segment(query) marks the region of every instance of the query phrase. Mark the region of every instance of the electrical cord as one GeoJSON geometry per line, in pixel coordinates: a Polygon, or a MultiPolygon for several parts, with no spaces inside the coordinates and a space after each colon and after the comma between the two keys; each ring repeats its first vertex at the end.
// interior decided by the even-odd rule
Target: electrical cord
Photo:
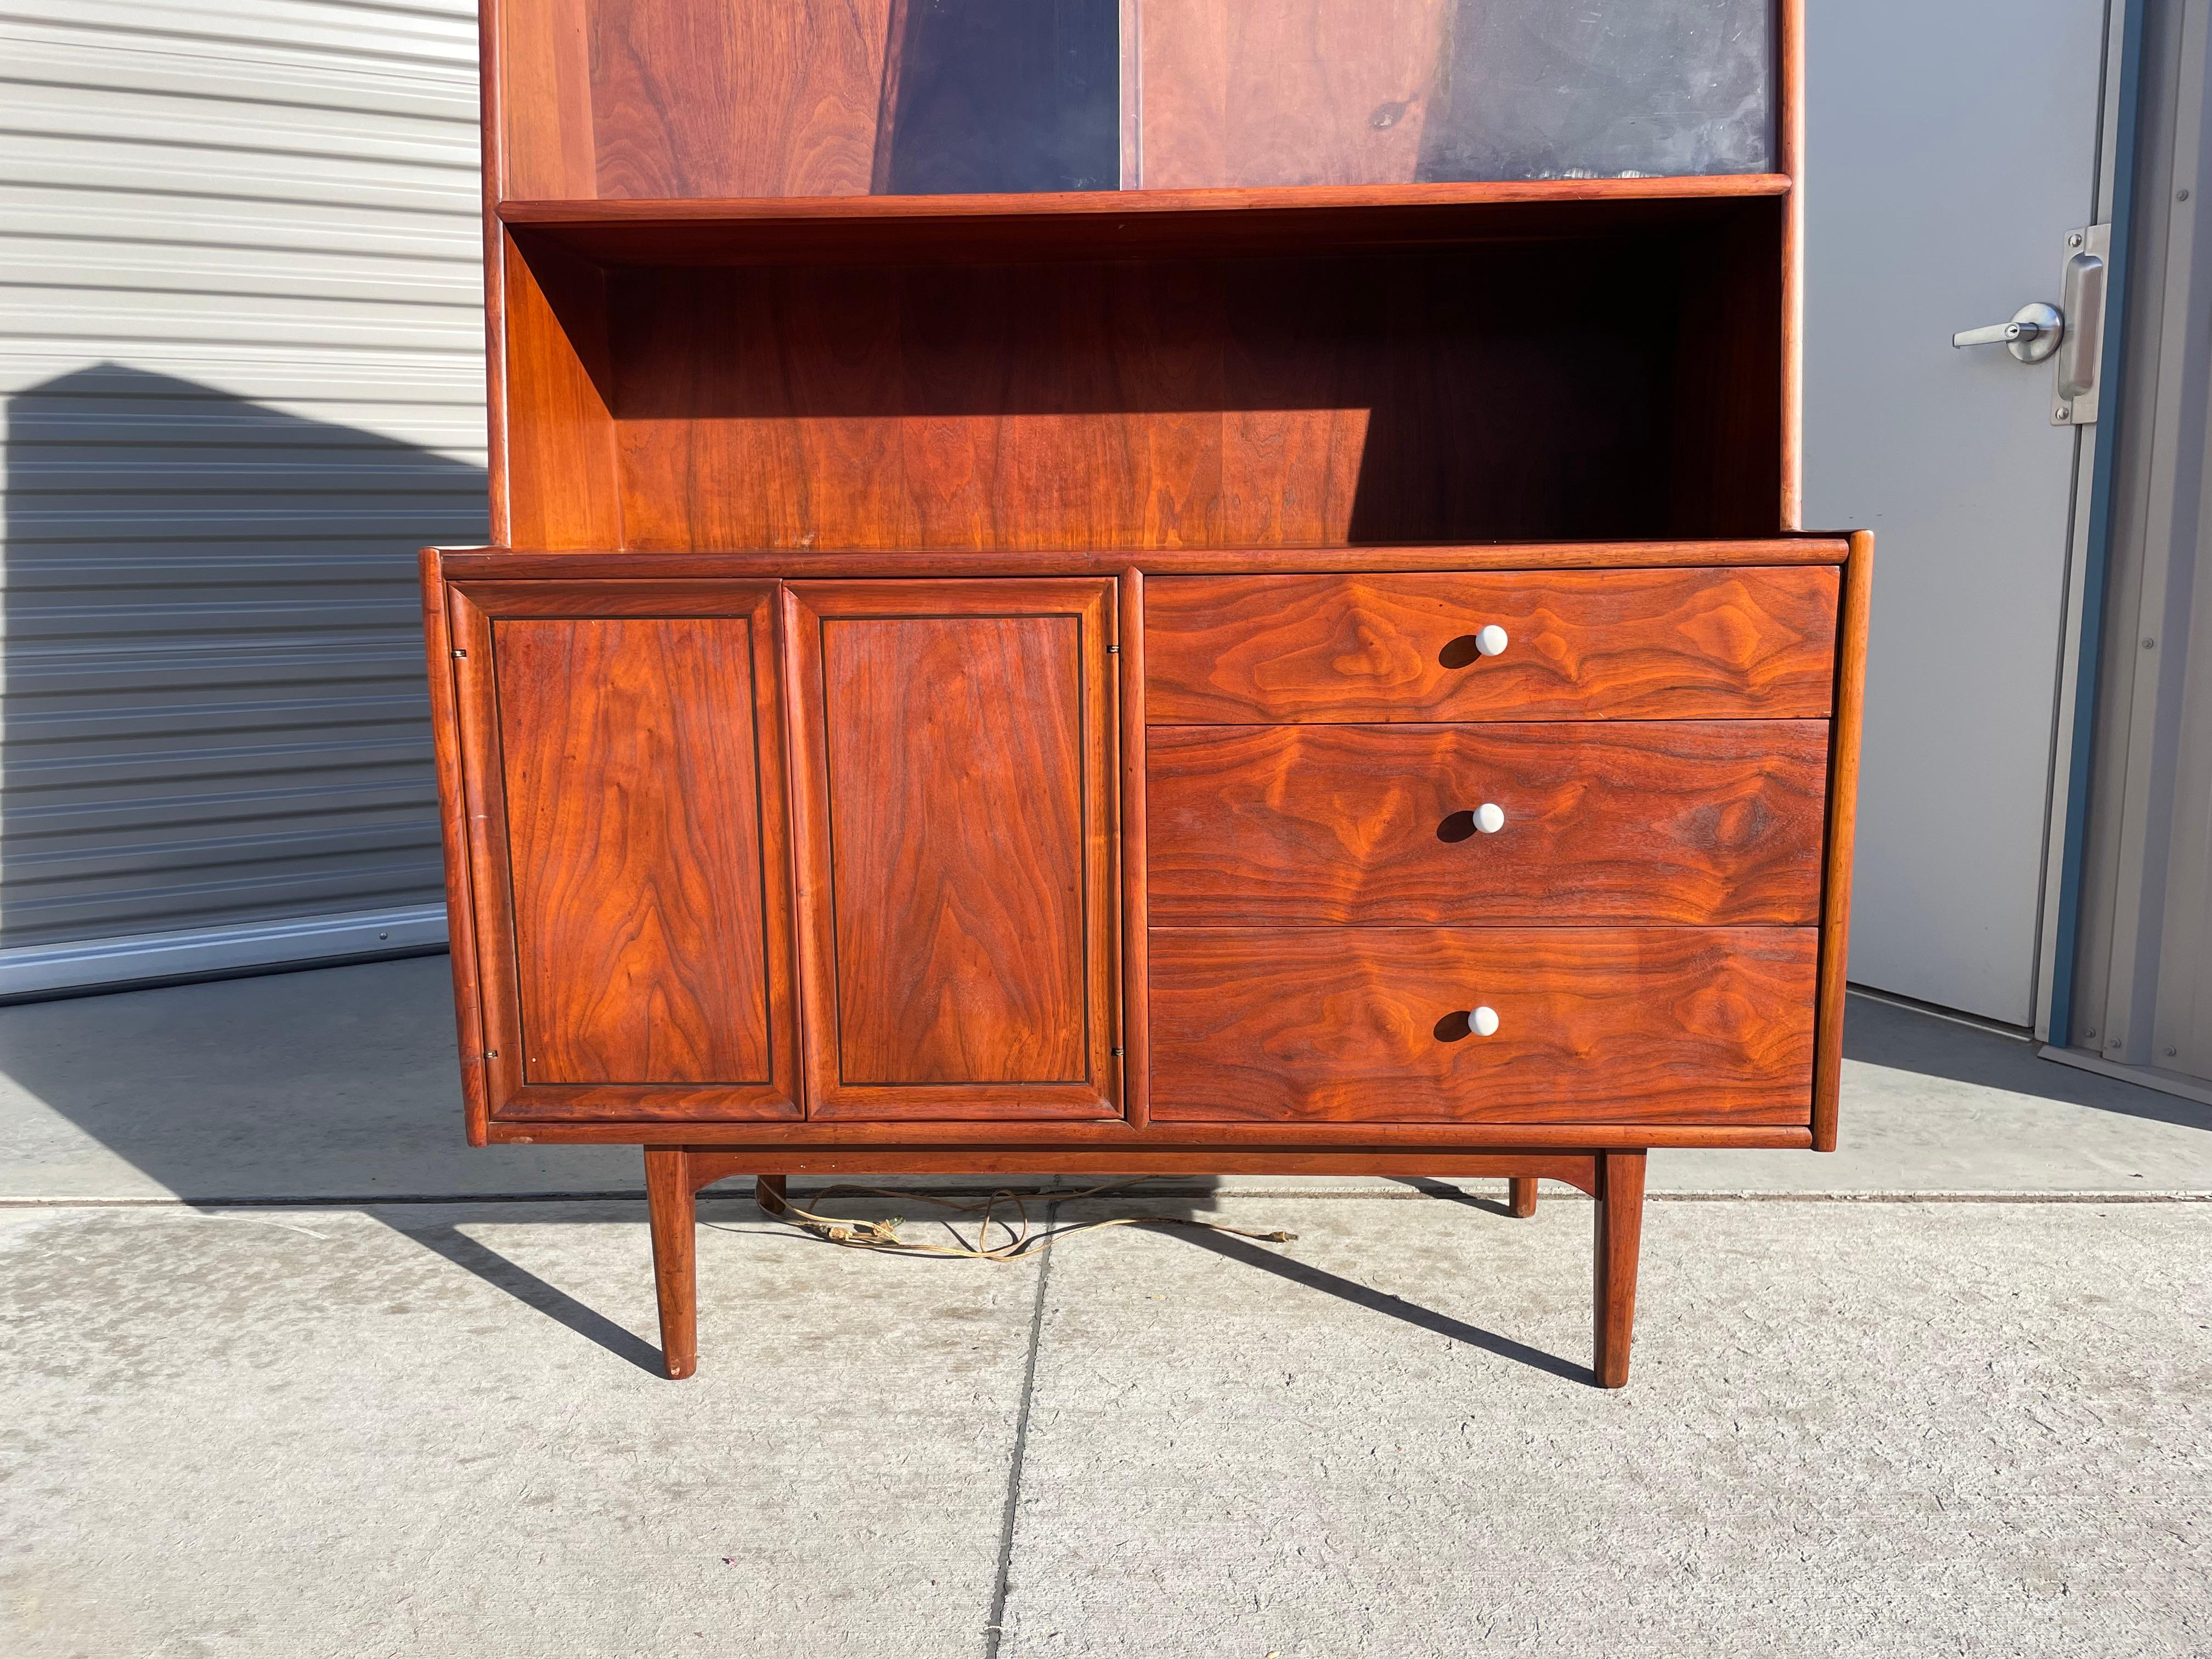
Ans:
{"type": "Polygon", "coordinates": [[[1041,1254],[1060,1240],[1077,1233],[1125,1225],[1180,1226],[1217,1231],[1262,1242],[1289,1243],[1297,1236],[1286,1231],[1254,1231],[1199,1218],[1152,1214],[1120,1216],[1040,1231],[1033,1230],[1024,1200],[1034,1198],[1064,1203],[1127,1189],[1152,1177],[1145,1176],[1073,1192],[1044,1189],[1000,1189],[978,1202],[964,1202],[921,1193],[854,1185],[834,1185],[814,1194],[814,1201],[841,1196],[870,1196],[896,1200],[915,1200],[945,1209],[982,1215],[975,1244],[947,1246],[911,1241],[898,1236],[905,1219],[896,1216],[877,1220],[832,1218],[799,1207],[786,1198],[765,1199],[762,1206],[770,1215],[790,1221],[812,1235],[842,1247],[912,1255],[1005,1262],[1041,1254]],[[988,1239],[998,1208],[1007,1203],[1013,1205],[1019,1224],[996,1219],[996,1224],[1008,1235],[1006,1243],[993,1245],[988,1239]]]}

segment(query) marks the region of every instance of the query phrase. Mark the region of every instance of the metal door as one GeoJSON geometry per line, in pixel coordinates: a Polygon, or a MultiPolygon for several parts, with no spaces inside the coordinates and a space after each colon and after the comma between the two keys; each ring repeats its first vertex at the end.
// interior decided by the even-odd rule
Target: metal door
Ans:
{"type": "Polygon", "coordinates": [[[1856,981],[2019,1025],[2033,1021],[2075,487],[2093,428],[2056,422],[2052,362],[2024,362],[2002,343],[1954,348],[1954,332],[2008,321],[2028,301],[2057,302],[2069,234],[2095,222],[2107,19],[2104,6],[2060,0],[1812,0],[1809,9],[1804,418],[1806,526],[1872,528],[1877,538],[1857,836],[1850,975],[1856,981]]]}

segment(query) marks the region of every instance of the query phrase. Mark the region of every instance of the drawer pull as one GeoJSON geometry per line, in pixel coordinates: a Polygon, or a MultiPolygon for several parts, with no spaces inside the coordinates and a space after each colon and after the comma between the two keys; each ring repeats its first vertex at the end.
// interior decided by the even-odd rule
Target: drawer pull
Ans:
{"type": "Polygon", "coordinates": [[[1505,817],[1502,808],[1493,803],[1486,802],[1475,808],[1472,815],[1474,829],[1486,834],[1495,834],[1504,826],[1505,817]]]}
{"type": "Polygon", "coordinates": [[[1486,1037],[1494,1035],[1499,1029],[1499,1018],[1495,1010],[1486,1006],[1479,1006],[1471,1010],[1467,1016],[1468,1027],[1474,1035],[1486,1037]]]}
{"type": "Polygon", "coordinates": [[[1486,657],[1493,657],[1503,653],[1507,648],[1510,642],[1506,630],[1496,624],[1488,624],[1480,629],[1474,636],[1478,653],[1486,657]]]}

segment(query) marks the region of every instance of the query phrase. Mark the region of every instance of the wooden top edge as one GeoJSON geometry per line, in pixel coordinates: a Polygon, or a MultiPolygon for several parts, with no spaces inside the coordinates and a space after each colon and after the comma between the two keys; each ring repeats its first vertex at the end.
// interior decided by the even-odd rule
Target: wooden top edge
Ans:
{"type": "Polygon", "coordinates": [[[1843,564],[1850,544],[1841,536],[1793,535],[1733,540],[1403,545],[1279,549],[1089,550],[856,550],[775,548],[701,550],[534,550],[483,546],[431,549],[448,578],[629,577],[661,579],[724,575],[846,575],[1113,574],[1133,570],[1152,575],[1412,571],[1422,570],[1843,564]]]}
{"type": "Polygon", "coordinates": [[[826,220],[922,221],[1140,216],[1224,212],[1573,202],[1705,199],[1786,195],[1792,188],[1787,173],[1757,173],[1668,177],[1487,181],[1445,183],[943,195],[623,199],[501,199],[495,208],[502,222],[518,226],[709,225],[826,220]]]}

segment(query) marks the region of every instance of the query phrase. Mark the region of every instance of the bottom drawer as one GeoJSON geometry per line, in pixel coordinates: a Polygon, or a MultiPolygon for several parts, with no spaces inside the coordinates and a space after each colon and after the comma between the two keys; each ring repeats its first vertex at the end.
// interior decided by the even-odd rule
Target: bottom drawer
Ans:
{"type": "Polygon", "coordinates": [[[1154,929],[1151,934],[1151,1111],[1156,1121],[1311,1121],[1798,1124],[1809,1121],[1818,930],[1811,927],[1503,929],[1154,929]],[[1478,1006],[1495,1012],[1498,1029],[1487,1036],[1470,1030],[1467,1014],[1478,1006]]]}

